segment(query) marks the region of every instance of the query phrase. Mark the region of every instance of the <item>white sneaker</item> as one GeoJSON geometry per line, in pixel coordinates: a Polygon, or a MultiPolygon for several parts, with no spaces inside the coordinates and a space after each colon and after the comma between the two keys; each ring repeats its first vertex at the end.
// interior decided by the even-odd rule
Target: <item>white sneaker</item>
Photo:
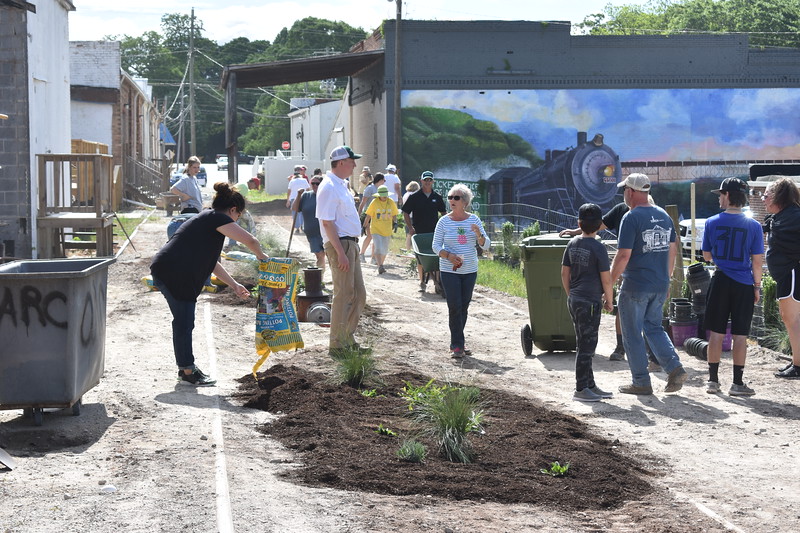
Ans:
{"type": "Polygon", "coordinates": [[[719,383],[715,381],[708,380],[706,383],[706,392],[709,394],[714,394],[719,393],[721,389],[719,383]]]}

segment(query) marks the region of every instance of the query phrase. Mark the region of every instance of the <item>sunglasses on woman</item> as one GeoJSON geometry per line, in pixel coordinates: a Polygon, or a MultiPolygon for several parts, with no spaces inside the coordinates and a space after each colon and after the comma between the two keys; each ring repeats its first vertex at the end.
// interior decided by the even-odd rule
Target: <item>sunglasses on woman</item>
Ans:
{"type": "Polygon", "coordinates": [[[461,196],[459,195],[448,195],[448,200],[454,200],[458,201],[461,200],[461,196]]]}

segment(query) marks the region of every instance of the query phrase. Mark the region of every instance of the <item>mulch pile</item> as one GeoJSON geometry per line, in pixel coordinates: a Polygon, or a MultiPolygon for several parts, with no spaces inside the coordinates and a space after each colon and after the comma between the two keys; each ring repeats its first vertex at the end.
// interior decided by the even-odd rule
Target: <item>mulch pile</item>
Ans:
{"type": "Polygon", "coordinates": [[[625,501],[637,500],[654,491],[649,479],[654,475],[616,443],[598,436],[585,424],[572,417],[545,408],[527,399],[498,390],[481,389],[481,398],[487,405],[483,434],[472,433],[470,438],[478,458],[471,464],[452,463],[441,457],[434,443],[423,441],[428,449],[428,458],[421,464],[401,461],[396,455],[402,440],[415,434],[415,429],[407,414],[407,405],[398,395],[406,381],[418,387],[428,382],[430,377],[410,372],[403,372],[380,376],[383,384],[377,388],[378,397],[366,397],[350,386],[335,384],[328,376],[297,367],[278,364],[259,374],[258,382],[250,375],[240,378],[239,390],[234,396],[246,406],[283,415],[275,421],[262,427],[262,431],[297,453],[300,467],[287,469],[282,475],[306,485],[394,495],[428,495],[452,499],[547,505],[566,510],[607,509],[620,507],[625,501]],[[571,464],[567,476],[555,477],[540,473],[554,461],[571,464]],[[379,435],[375,430],[381,425],[398,433],[396,437],[379,435]]]}

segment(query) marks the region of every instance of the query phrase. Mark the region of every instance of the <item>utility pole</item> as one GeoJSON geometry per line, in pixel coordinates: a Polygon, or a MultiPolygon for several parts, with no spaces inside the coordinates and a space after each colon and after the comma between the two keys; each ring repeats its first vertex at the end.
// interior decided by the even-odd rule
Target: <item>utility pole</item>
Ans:
{"type": "Polygon", "coordinates": [[[180,87],[179,102],[179,122],[178,129],[177,152],[177,156],[176,163],[180,164],[186,160],[184,145],[184,101],[183,86],[180,87]]]}
{"type": "Polygon", "coordinates": [[[190,122],[190,131],[191,155],[197,155],[196,139],[195,116],[195,99],[194,76],[194,23],[195,19],[194,12],[194,8],[191,9],[191,17],[189,41],[189,100],[190,122]]]}
{"type": "MultiPolygon", "coordinates": [[[[401,155],[402,135],[401,112],[401,17],[402,19],[401,10],[402,0],[396,0],[396,16],[394,54],[394,86],[393,119],[393,152],[392,157],[398,167],[402,167],[401,155]]],[[[386,0],[390,2],[393,0],[386,0]]]]}

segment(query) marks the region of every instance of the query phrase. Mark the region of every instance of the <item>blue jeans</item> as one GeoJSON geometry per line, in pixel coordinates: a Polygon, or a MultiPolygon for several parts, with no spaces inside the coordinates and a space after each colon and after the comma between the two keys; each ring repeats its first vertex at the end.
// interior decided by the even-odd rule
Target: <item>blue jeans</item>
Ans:
{"type": "Polygon", "coordinates": [[[625,291],[624,283],[618,297],[618,307],[623,338],[623,342],[632,376],[632,384],[638,386],[650,386],[651,382],[648,370],[648,359],[643,332],[657,361],[664,371],[669,373],[682,365],[669,337],[662,327],[663,307],[668,291],[654,292],[625,291]]]}
{"type": "Polygon", "coordinates": [[[192,345],[192,334],[195,322],[195,315],[196,301],[177,300],[162,282],[154,277],[153,283],[165,297],[173,317],[172,325],[173,345],[176,362],[180,369],[194,369],[194,360],[192,345]]]}
{"type": "Polygon", "coordinates": [[[451,336],[450,343],[450,349],[459,348],[463,350],[465,345],[464,330],[468,315],[468,309],[477,277],[477,273],[465,274],[457,274],[445,272],[441,272],[441,281],[446,297],[449,314],[449,327],[451,336]]]}

